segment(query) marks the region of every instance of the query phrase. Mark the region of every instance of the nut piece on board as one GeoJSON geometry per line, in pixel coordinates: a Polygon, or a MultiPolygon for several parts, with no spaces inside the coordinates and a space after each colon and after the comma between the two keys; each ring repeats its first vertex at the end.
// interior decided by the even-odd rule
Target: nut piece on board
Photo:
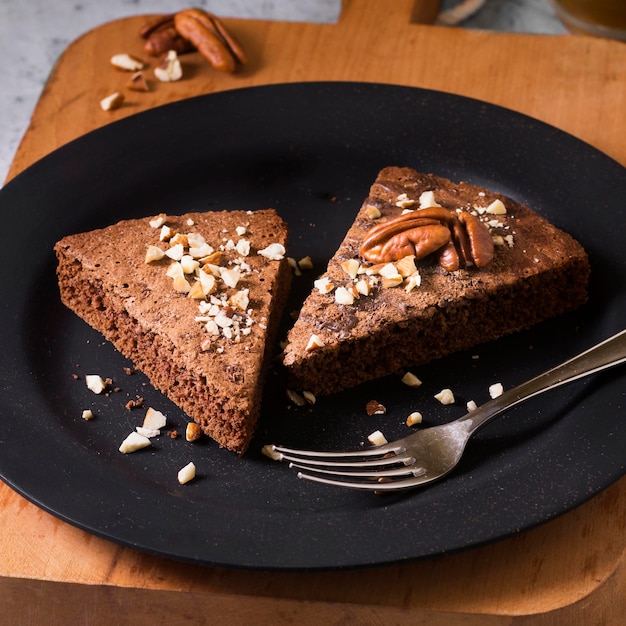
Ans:
{"type": "Polygon", "coordinates": [[[105,111],[110,111],[114,110],[118,108],[123,104],[124,100],[124,95],[118,92],[116,92],[102,99],[100,103],[101,108],[105,111]]]}
{"type": "Polygon", "coordinates": [[[170,50],[160,65],[155,68],[154,72],[159,81],[164,82],[173,82],[182,79],[182,67],[178,58],[177,54],[174,50],[170,50]]]}

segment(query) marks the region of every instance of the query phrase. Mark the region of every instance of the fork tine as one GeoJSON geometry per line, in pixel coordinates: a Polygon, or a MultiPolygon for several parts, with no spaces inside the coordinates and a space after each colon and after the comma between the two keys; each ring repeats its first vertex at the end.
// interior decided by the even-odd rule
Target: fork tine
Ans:
{"type": "Polygon", "coordinates": [[[431,479],[417,476],[395,481],[385,481],[381,482],[375,481],[354,481],[333,479],[302,472],[297,472],[297,478],[327,485],[347,488],[355,490],[367,491],[377,493],[381,493],[385,492],[390,493],[407,490],[431,481],[431,479]]]}
{"type": "Polygon", "coordinates": [[[278,445],[272,445],[271,449],[279,454],[286,459],[288,455],[293,457],[310,458],[316,457],[331,460],[352,459],[361,458],[380,457],[392,453],[398,455],[406,452],[406,448],[397,442],[396,442],[355,451],[318,452],[318,451],[291,448],[278,445]]]}
{"type": "MultiPolygon", "coordinates": [[[[291,468],[327,475],[364,478],[368,478],[374,480],[384,477],[417,477],[423,475],[426,471],[424,467],[410,468],[405,465],[388,469],[378,469],[366,471],[358,471],[358,469],[350,469],[355,466],[348,466],[348,470],[328,469],[317,466],[313,466],[291,462],[289,466],[291,468]]],[[[365,463],[360,467],[370,467],[372,463],[365,463]]]]}
{"type": "Polygon", "coordinates": [[[400,464],[405,465],[410,465],[415,462],[415,458],[403,455],[393,455],[385,456],[380,458],[370,457],[363,460],[350,460],[357,457],[351,456],[345,458],[341,458],[337,455],[330,458],[319,459],[306,456],[300,456],[293,454],[282,453],[281,460],[288,461],[293,464],[300,464],[310,469],[339,467],[344,468],[383,468],[400,464]]]}

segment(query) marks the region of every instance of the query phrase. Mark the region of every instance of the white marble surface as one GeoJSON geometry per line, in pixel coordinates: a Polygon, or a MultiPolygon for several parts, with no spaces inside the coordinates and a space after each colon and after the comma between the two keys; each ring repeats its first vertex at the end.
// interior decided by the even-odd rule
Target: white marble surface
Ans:
{"type": "MultiPolygon", "coordinates": [[[[340,0],[197,0],[191,4],[172,0],[27,0],[0,0],[0,139],[0,182],[5,179],[8,169],[46,79],[56,60],[69,43],[84,33],[104,22],[135,14],[166,13],[189,6],[199,6],[223,16],[271,19],[293,21],[335,22],[340,10],[340,0]]],[[[462,27],[534,33],[563,33],[563,28],[553,14],[549,0],[488,0],[483,8],[464,23],[462,27]]],[[[455,5],[458,0],[443,0],[443,9],[455,5]]]]}

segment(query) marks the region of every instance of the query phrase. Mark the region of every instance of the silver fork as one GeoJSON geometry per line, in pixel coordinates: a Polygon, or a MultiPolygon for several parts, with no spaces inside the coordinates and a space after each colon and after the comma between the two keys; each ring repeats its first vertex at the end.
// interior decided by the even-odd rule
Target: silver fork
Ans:
{"type": "Polygon", "coordinates": [[[270,446],[276,459],[289,462],[291,467],[298,469],[297,477],[334,486],[377,492],[392,492],[414,488],[444,477],[458,464],[469,439],[477,430],[508,409],[532,397],[565,384],[622,363],[626,361],[626,329],[617,334],[563,363],[489,401],[458,419],[449,423],[424,429],[396,441],[358,451],[336,452],[322,452],[294,449],[277,445],[270,446]]]}

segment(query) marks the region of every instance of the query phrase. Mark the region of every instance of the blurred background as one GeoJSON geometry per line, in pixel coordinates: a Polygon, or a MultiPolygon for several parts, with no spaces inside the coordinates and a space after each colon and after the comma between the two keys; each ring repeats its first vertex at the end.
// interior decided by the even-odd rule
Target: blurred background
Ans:
{"type": "MultiPolygon", "coordinates": [[[[0,0],[0,78],[2,86],[0,90],[0,185],[5,177],[20,140],[28,125],[31,114],[54,63],[70,42],[102,23],[131,15],[173,12],[189,6],[197,6],[225,17],[330,23],[337,21],[341,7],[341,0],[201,0],[190,3],[170,0],[9,0],[0,0]]],[[[550,0],[487,0],[469,3],[481,6],[457,27],[533,33],[560,34],[566,32],[552,11],[550,0]]],[[[448,11],[459,4],[459,0],[442,0],[441,5],[442,11],[448,11]]]]}

